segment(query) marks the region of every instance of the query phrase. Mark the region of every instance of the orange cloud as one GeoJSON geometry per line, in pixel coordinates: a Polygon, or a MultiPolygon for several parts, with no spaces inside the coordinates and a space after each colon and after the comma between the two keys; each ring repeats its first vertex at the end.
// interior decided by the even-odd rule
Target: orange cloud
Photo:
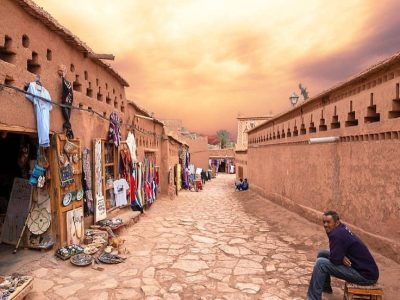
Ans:
{"type": "Polygon", "coordinates": [[[65,26],[75,33],[97,52],[108,52],[117,55],[113,65],[132,85],[127,91],[128,96],[160,118],[173,118],[182,119],[186,127],[194,131],[212,134],[223,127],[235,135],[236,129],[236,117],[239,111],[242,115],[262,115],[279,112],[289,108],[288,96],[297,88],[299,81],[307,86],[311,96],[358,71],[373,59],[394,52],[400,43],[397,16],[397,0],[347,0],[330,2],[315,0],[296,1],[292,0],[255,0],[250,2],[242,0],[221,1],[207,0],[182,1],[178,0],[164,1],[160,0],[142,1],[121,0],[112,2],[104,0],[66,1],[36,0],[65,26]]]}

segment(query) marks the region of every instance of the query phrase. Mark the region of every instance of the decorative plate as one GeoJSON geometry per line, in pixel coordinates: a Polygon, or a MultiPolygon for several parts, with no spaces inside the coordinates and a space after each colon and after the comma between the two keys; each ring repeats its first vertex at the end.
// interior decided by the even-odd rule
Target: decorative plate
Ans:
{"type": "Polygon", "coordinates": [[[94,246],[93,246],[88,245],[84,247],[84,253],[88,255],[92,255],[96,253],[96,252],[100,249],[94,246]]]}
{"type": "Polygon", "coordinates": [[[78,163],[79,159],[79,155],[76,153],[72,155],[72,160],[74,163],[78,163]]]}
{"type": "Polygon", "coordinates": [[[102,255],[98,257],[98,260],[103,263],[108,264],[117,264],[122,262],[126,259],[121,257],[120,256],[111,254],[103,253],[102,255]]]}
{"type": "Polygon", "coordinates": [[[72,198],[72,193],[66,193],[63,198],[62,202],[63,206],[67,206],[71,203],[73,196],[72,198]]]}
{"type": "Polygon", "coordinates": [[[38,209],[40,208],[34,208],[29,215],[27,221],[27,226],[30,232],[36,235],[42,234],[47,231],[47,230],[50,226],[51,220],[51,216],[49,212],[48,212],[46,208],[38,209]]]}
{"type": "Polygon", "coordinates": [[[91,264],[93,260],[93,258],[91,255],[85,254],[79,254],[75,255],[70,258],[70,262],[75,265],[78,266],[87,266],[91,264]]]}
{"type": "Polygon", "coordinates": [[[84,194],[83,190],[78,190],[76,196],[76,200],[79,201],[82,199],[84,194]]]}

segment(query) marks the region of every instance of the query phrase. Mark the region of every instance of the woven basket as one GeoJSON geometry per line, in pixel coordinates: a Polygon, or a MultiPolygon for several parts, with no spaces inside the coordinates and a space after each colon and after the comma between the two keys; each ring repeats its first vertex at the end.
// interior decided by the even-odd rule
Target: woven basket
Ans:
{"type": "Polygon", "coordinates": [[[67,139],[65,144],[64,147],[64,151],[69,154],[73,152],[77,149],[79,148],[79,146],[73,143],[67,139]]]}

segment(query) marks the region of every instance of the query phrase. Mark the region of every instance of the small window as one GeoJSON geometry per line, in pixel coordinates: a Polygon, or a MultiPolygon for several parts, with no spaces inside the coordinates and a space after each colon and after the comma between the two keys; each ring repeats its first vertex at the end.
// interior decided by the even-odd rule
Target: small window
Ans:
{"type": "Polygon", "coordinates": [[[15,62],[15,58],[16,54],[12,49],[12,38],[6,35],[5,38],[4,43],[4,47],[0,46],[0,60],[2,60],[12,64],[15,62]]]}
{"type": "Polygon", "coordinates": [[[84,71],[84,76],[85,80],[88,80],[88,72],[86,71],[84,71]]]}
{"type": "Polygon", "coordinates": [[[73,83],[73,90],[76,91],[81,92],[82,90],[82,86],[80,82],[79,81],[79,75],[76,75],[76,78],[74,82],[73,83]]]}
{"type": "Polygon", "coordinates": [[[71,64],[70,67],[70,72],[75,72],[75,68],[74,64],[71,64]]]}
{"type": "Polygon", "coordinates": [[[24,34],[22,37],[22,44],[24,48],[28,48],[30,43],[29,38],[28,36],[24,34]]]}
{"type": "Polygon", "coordinates": [[[52,50],[48,49],[47,50],[47,55],[46,56],[48,61],[51,61],[52,59],[52,50]]]}
{"type": "Polygon", "coordinates": [[[35,74],[40,74],[41,65],[38,62],[38,55],[36,52],[32,52],[32,59],[28,59],[27,62],[27,70],[32,73],[35,74]]]}

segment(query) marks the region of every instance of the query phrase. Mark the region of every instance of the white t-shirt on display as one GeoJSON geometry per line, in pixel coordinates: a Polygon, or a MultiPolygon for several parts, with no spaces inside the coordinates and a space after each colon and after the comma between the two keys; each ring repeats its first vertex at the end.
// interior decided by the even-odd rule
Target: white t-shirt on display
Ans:
{"type": "Polygon", "coordinates": [[[129,188],[129,186],[126,180],[124,179],[120,179],[113,182],[115,198],[116,205],[117,207],[120,206],[126,205],[128,204],[127,199],[127,192],[126,192],[129,188]]]}

